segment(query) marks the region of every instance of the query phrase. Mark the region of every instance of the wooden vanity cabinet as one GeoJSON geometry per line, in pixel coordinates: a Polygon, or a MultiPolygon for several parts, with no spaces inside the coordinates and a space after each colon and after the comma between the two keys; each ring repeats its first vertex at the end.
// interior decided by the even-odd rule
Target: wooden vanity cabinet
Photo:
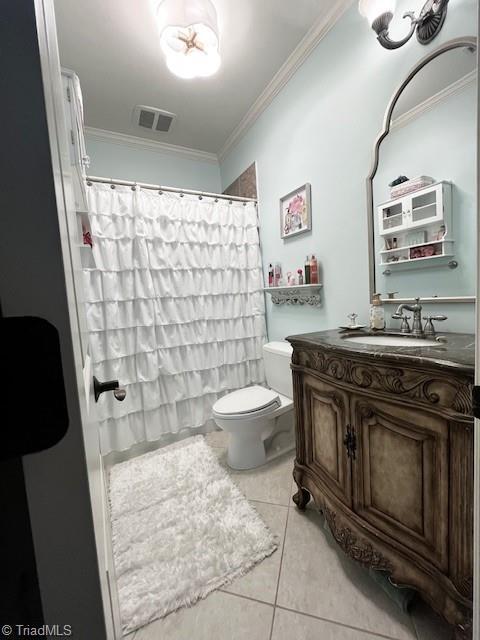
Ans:
{"type": "Polygon", "coordinates": [[[289,338],[294,348],[292,363],[296,417],[296,456],[294,477],[299,489],[293,500],[303,510],[311,496],[324,515],[334,537],[347,554],[364,565],[387,572],[393,584],[413,586],[454,628],[457,637],[468,638],[471,633],[473,542],[473,419],[471,413],[471,389],[474,374],[445,372],[427,366],[390,364],[373,357],[362,357],[296,343],[294,338],[289,338]]]}

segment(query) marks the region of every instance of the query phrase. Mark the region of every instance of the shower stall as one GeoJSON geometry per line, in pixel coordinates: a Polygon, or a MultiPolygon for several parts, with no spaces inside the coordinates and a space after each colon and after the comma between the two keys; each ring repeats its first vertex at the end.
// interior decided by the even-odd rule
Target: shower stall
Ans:
{"type": "Polygon", "coordinates": [[[156,186],[89,177],[86,184],[88,215],[83,221],[83,233],[91,248],[91,256],[83,269],[85,306],[93,373],[99,380],[117,380],[126,391],[125,401],[117,402],[114,394],[104,394],[98,404],[101,454],[125,450],[140,443],[170,440],[213,429],[212,405],[222,395],[232,390],[264,381],[262,349],[266,336],[262,267],[259,240],[256,201],[213,194],[197,193],[156,186]]]}

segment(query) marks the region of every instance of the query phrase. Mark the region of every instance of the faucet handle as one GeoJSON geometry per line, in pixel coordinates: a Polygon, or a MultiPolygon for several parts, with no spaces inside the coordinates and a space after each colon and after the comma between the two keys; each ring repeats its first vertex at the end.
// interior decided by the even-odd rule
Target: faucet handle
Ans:
{"type": "Polygon", "coordinates": [[[395,313],[390,316],[394,319],[398,319],[402,320],[401,329],[401,333],[410,333],[411,331],[410,326],[408,322],[411,316],[404,315],[403,313],[401,314],[395,313]]]}
{"type": "Polygon", "coordinates": [[[447,319],[447,316],[443,315],[435,315],[431,316],[427,316],[422,318],[426,321],[424,329],[424,334],[427,335],[434,336],[436,332],[432,321],[443,321],[447,319]]]}

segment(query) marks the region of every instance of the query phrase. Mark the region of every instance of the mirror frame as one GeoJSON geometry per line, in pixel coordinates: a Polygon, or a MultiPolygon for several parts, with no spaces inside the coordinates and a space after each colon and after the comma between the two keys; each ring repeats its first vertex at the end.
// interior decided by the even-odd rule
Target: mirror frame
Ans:
{"type": "MultiPolygon", "coordinates": [[[[450,40],[422,58],[410,71],[394,93],[389,102],[385,113],[382,131],[378,135],[374,143],[372,167],[366,180],[367,194],[367,217],[369,264],[369,282],[370,300],[375,292],[375,259],[374,236],[374,218],[375,212],[373,196],[373,180],[377,172],[379,161],[379,151],[381,143],[390,131],[392,113],[401,95],[412,79],[430,62],[444,53],[459,48],[467,48],[477,51],[477,38],[470,36],[466,36],[450,40]]],[[[472,303],[476,302],[476,295],[470,296],[446,296],[424,297],[420,299],[422,303],[472,303]]],[[[407,298],[381,298],[384,304],[396,304],[413,301],[413,297],[407,298]]]]}

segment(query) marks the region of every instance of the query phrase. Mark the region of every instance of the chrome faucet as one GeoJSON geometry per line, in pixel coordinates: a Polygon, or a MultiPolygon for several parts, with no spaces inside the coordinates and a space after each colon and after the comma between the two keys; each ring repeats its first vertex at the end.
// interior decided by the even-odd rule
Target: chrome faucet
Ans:
{"type": "Polygon", "coordinates": [[[398,306],[396,311],[391,317],[395,319],[402,319],[402,327],[401,329],[402,333],[412,333],[413,335],[422,336],[424,332],[422,328],[422,306],[420,303],[420,298],[415,298],[415,304],[413,305],[403,303],[398,306]],[[413,312],[413,323],[411,331],[408,323],[408,319],[403,314],[404,309],[413,312]]]}
{"type": "Polygon", "coordinates": [[[420,298],[415,298],[415,305],[404,304],[400,304],[395,312],[392,316],[393,319],[402,319],[401,332],[404,333],[411,333],[417,336],[435,336],[436,332],[432,321],[443,321],[448,318],[444,315],[428,316],[423,318],[426,321],[424,329],[422,329],[422,315],[421,317],[422,307],[420,303],[420,298]],[[403,314],[404,309],[413,312],[413,325],[411,331],[408,321],[410,317],[403,314]]]}

